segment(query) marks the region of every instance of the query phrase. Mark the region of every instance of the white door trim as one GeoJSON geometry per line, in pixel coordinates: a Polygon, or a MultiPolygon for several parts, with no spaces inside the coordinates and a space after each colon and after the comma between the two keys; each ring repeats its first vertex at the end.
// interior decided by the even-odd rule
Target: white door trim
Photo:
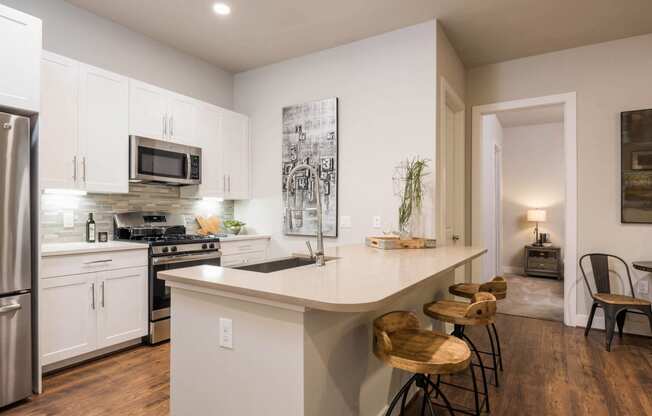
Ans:
{"type": "MultiPolygon", "coordinates": [[[[577,245],[577,177],[576,92],[502,102],[472,107],[472,195],[471,199],[472,211],[472,244],[476,246],[488,246],[493,245],[492,236],[484,236],[482,207],[484,201],[491,196],[484,195],[485,191],[482,186],[482,178],[486,175],[493,176],[493,166],[483,166],[483,145],[482,117],[503,111],[559,104],[564,105],[564,148],[565,170],[565,234],[564,289],[564,323],[569,326],[576,326],[576,300],[578,250],[577,245]]],[[[473,277],[479,281],[486,281],[489,277],[481,261],[475,261],[473,265],[473,277]]]]}
{"type": "MultiPolygon", "coordinates": [[[[465,131],[465,103],[445,78],[441,77],[440,81],[439,120],[439,133],[436,145],[436,198],[435,202],[436,212],[436,237],[438,241],[443,243],[446,241],[445,218],[446,194],[445,185],[446,171],[444,139],[447,134],[447,114],[446,110],[447,106],[455,111],[455,121],[456,127],[455,131],[459,138],[460,142],[464,143],[465,131]]],[[[462,234],[462,242],[464,242],[467,233],[463,229],[462,234]]],[[[461,193],[463,199],[465,193],[461,193]]]]}

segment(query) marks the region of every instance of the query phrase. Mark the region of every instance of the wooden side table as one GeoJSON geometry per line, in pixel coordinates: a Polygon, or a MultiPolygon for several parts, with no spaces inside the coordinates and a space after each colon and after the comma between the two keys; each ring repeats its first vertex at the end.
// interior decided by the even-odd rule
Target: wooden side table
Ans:
{"type": "Polygon", "coordinates": [[[561,281],[563,275],[562,270],[561,251],[561,247],[541,247],[530,245],[526,245],[524,251],[524,270],[526,275],[531,276],[553,277],[561,281]]]}

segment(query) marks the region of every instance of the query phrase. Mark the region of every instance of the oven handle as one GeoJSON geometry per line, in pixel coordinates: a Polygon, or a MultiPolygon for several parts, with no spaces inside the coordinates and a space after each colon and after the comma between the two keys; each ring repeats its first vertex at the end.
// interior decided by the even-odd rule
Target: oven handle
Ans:
{"type": "Polygon", "coordinates": [[[190,180],[191,178],[191,155],[190,153],[186,153],[186,179],[190,180]]]}
{"type": "Polygon", "coordinates": [[[152,259],[152,264],[155,265],[170,264],[195,261],[200,260],[216,259],[221,257],[221,252],[213,252],[209,254],[188,254],[172,256],[156,257],[152,259]]]}

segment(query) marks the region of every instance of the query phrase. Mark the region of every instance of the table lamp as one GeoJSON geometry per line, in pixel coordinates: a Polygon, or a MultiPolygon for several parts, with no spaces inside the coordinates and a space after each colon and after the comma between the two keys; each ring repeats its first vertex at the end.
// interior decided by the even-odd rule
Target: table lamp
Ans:
{"type": "Polygon", "coordinates": [[[534,246],[539,246],[543,245],[539,242],[539,229],[538,227],[540,222],[546,222],[546,211],[541,209],[531,209],[527,211],[527,221],[536,223],[535,228],[535,239],[534,246]]]}

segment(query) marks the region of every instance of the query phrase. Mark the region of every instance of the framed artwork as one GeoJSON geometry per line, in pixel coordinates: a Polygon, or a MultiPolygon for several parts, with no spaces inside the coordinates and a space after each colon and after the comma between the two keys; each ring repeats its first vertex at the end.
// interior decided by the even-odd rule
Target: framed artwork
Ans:
{"type": "Polygon", "coordinates": [[[283,213],[287,212],[286,200],[289,200],[292,216],[292,229],[282,218],[284,235],[309,236],[317,235],[316,197],[321,198],[323,213],[322,223],[324,237],[337,237],[338,231],[338,101],[336,97],[282,108],[282,193],[283,213]],[[290,190],[285,188],[289,172],[300,163],[311,165],[317,172],[316,176],[311,175],[309,171],[297,172],[290,190]],[[321,195],[315,195],[315,181],[320,181],[321,195]]]}
{"type": "Polygon", "coordinates": [[[627,223],[652,224],[652,109],[621,112],[621,223],[627,223]]]}

